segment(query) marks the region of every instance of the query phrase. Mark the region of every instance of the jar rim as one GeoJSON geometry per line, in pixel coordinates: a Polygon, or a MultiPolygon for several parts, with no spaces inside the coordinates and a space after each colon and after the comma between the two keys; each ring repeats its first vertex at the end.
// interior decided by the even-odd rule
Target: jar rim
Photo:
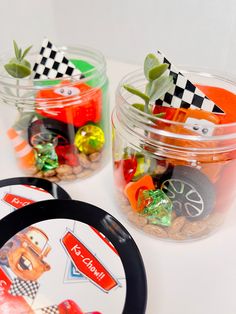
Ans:
{"type": "MultiPolygon", "coordinates": [[[[117,87],[116,96],[121,100],[117,102],[119,108],[124,111],[125,114],[128,114],[128,118],[131,118],[131,120],[137,121],[143,126],[145,130],[148,130],[155,134],[166,136],[171,136],[175,138],[182,139],[194,141],[209,141],[213,139],[216,140],[229,139],[236,138],[236,122],[220,124],[214,125],[214,129],[220,130],[229,129],[235,128],[233,133],[221,135],[215,135],[211,136],[203,135],[193,135],[172,133],[172,132],[165,130],[159,130],[155,127],[157,122],[181,127],[185,126],[192,127],[197,123],[189,123],[174,121],[158,117],[152,115],[139,110],[131,105],[125,96],[126,91],[123,87],[124,84],[131,83],[132,85],[132,80],[143,80],[145,79],[142,68],[140,68],[127,74],[121,79],[117,87]]],[[[216,79],[220,82],[223,82],[231,85],[236,88],[236,77],[231,76],[229,79],[225,78],[223,73],[209,73],[207,69],[201,68],[195,68],[188,66],[180,66],[181,72],[185,74],[190,73],[207,78],[212,78],[216,79]]],[[[229,75],[225,74],[226,77],[229,77],[229,75]]]]}

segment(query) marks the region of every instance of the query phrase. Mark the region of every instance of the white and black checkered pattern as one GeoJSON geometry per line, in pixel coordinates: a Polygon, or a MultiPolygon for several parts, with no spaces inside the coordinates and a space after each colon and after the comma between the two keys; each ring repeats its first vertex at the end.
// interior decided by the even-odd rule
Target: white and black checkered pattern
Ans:
{"type": "Polygon", "coordinates": [[[56,305],[52,305],[54,306],[50,306],[40,309],[42,314],[60,314],[59,309],[58,311],[58,306],[56,305]]]}
{"type": "Polygon", "coordinates": [[[10,287],[9,293],[14,296],[27,296],[34,300],[37,294],[39,287],[39,283],[35,281],[25,281],[19,278],[14,278],[14,279],[10,287]]]}
{"type": "Polygon", "coordinates": [[[32,71],[34,79],[54,79],[64,77],[78,76],[81,77],[81,72],[77,69],[75,67],[65,56],[63,52],[59,51],[49,40],[45,38],[42,45],[39,55],[35,64],[32,71]]]}
{"type": "Polygon", "coordinates": [[[167,107],[200,109],[209,112],[221,114],[225,112],[220,108],[212,101],[208,98],[194,85],[171,63],[170,63],[159,50],[157,53],[158,58],[161,63],[166,63],[169,65],[168,69],[166,73],[173,77],[173,82],[174,84],[172,89],[170,90],[162,97],[154,102],[158,105],[161,105],[167,107]]]}

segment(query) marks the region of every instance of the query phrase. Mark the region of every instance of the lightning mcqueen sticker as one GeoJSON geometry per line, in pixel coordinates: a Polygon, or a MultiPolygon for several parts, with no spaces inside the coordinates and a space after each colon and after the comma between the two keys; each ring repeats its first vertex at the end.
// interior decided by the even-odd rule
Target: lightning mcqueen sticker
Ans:
{"type": "Polygon", "coordinates": [[[105,267],[92,253],[69,229],[61,240],[63,246],[70,258],[76,268],[93,283],[104,291],[107,292],[111,291],[114,288],[120,284],[118,282],[105,267]]]}

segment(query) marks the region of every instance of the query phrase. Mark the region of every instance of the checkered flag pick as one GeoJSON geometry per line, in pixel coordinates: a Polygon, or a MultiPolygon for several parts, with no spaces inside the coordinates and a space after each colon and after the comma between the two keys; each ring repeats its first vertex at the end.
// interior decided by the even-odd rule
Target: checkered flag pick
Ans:
{"type": "Polygon", "coordinates": [[[34,300],[37,294],[39,287],[39,283],[34,281],[25,281],[19,278],[15,278],[12,283],[10,288],[9,293],[14,296],[27,296],[33,300],[34,300]]]}
{"type": "Polygon", "coordinates": [[[32,73],[34,79],[54,79],[64,77],[78,76],[81,77],[81,72],[77,69],[75,67],[65,56],[63,52],[58,50],[46,37],[43,41],[41,49],[35,64],[34,64],[32,73]]]}
{"type": "Polygon", "coordinates": [[[169,66],[166,73],[173,77],[173,81],[174,85],[166,94],[155,102],[157,105],[161,105],[166,107],[183,108],[201,109],[205,111],[223,115],[224,111],[208,98],[177,69],[172,63],[168,61],[164,55],[159,51],[157,53],[158,58],[161,63],[167,63],[169,66]]]}
{"type": "Polygon", "coordinates": [[[36,311],[36,313],[45,314],[60,314],[59,309],[58,311],[58,306],[56,305],[52,305],[54,306],[43,307],[45,308],[40,309],[40,311],[36,311]]]}

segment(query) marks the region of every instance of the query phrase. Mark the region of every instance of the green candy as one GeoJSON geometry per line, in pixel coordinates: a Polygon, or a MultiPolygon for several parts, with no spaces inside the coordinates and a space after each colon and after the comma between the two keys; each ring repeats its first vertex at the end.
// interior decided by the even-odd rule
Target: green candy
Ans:
{"type": "Polygon", "coordinates": [[[163,191],[158,189],[159,190],[144,190],[139,193],[138,202],[138,206],[142,206],[142,204],[145,204],[145,206],[142,210],[141,214],[147,217],[148,220],[150,224],[156,224],[164,226],[170,226],[171,224],[171,220],[173,205],[171,201],[168,197],[163,191]]]}
{"type": "Polygon", "coordinates": [[[44,143],[46,144],[41,144],[37,145],[34,147],[36,154],[36,164],[37,168],[43,171],[51,170],[57,168],[59,165],[58,161],[58,157],[55,151],[54,145],[51,143],[44,143]]]}

